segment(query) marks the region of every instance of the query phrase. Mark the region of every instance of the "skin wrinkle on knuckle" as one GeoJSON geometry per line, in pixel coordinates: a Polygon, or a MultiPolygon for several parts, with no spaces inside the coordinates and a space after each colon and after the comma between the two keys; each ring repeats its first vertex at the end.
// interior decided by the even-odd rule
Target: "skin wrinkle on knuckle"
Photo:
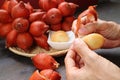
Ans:
{"type": "Polygon", "coordinates": [[[96,24],[94,22],[93,24],[91,23],[89,24],[88,24],[85,26],[89,33],[93,33],[96,32],[96,26],[95,28],[96,24]],[[91,26],[92,26],[92,27],[91,28],[91,26]]]}
{"type": "Polygon", "coordinates": [[[92,66],[98,64],[99,60],[100,60],[100,56],[95,53],[91,53],[88,58],[87,56],[86,59],[87,60],[86,63],[87,65],[92,66]]]}
{"type": "Polygon", "coordinates": [[[114,38],[112,39],[116,39],[120,38],[120,25],[112,21],[110,21],[109,20],[108,25],[110,28],[109,27],[110,32],[110,36],[114,38]],[[114,35],[113,36],[113,34],[114,34],[114,35]]]}
{"type": "Polygon", "coordinates": [[[100,22],[102,23],[97,23],[99,24],[97,30],[97,32],[101,34],[105,37],[109,39],[110,39],[114,38],[113,34],[116,35],[116,32],[115,34],[113,30],[114,30],[118,31],[117,30],[116,28],[115,30],[116,26],[114,26],[114,23],[110,21],[109,22],[105,21],[100,22]]]}
{"type": "Polygon", "coordinates": [[[117,27],[115,23],[111,22],[110,28],[111,27],[112,27],[111,32],[111,36],[114,34],[113,38],[117,38],[117,36],[118,32],[117,27]],[[114,32],[115,29],[116,32],[114,32]]]}

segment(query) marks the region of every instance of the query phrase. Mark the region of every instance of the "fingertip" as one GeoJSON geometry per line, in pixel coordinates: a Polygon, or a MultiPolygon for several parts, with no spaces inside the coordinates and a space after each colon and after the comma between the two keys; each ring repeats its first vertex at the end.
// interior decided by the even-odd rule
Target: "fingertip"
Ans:
{"type": "Polygon", "coordinates": [[[95,22],[93,23],[87,23],[86,25],[82,26],[81,27],[78,31],[78,33],[80,36],[84,36],[91,33],[96,32],[97,27],[97,23],[95,22]]]}
{"type": "Polygon", "coordinates": [[[64,58],[65,67],[67,72],[73,68],[74,66],[75,68],[75,62],[74,57],[75,59],[75,53],[71,50],[70,49],[66,55],[65,60],[64,58]]]}
{"type": "Polygon", "coordinates": [[[81,57],[85,57],[88,56],[91,51],[88,47],[87,45],[82,39],[78,38],[76,39],[75,40],[73,44],[74,48],[74,49],[81,57]]]}
{"type": "Polygon", "coordinates": [[[75,34],[77,30],[76,24],[77,26],[77,19],[73,21],[72,26],[72,30],[75,34]]]}
{"type": "Polygon", "coordinates": [[[73,43],[73,46],[77,49],[81,48],[80,49],[83,47],[81,46],[88,47],[84,41],[80,38],[76,38],[73,43]]]}
{"type": "Polygon", "coordinates": [[[77,38],[73,44],[75,52],[85,61],[85,63],[93,62],[95,59],[96,61],[96,59],[98,56],[95,52],[91,50],[83,40],[79,38],[77,38]]]}

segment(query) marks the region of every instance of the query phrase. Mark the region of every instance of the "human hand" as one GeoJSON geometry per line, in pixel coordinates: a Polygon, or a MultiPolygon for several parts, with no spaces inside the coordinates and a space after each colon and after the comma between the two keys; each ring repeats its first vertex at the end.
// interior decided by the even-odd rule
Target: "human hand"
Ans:
{"type": "MultiPolygon", "coordinates": [[[[110,21],[105,21],[98,19],[99,20],[91,23],[88,23],[80,28],[78,31],[79,36],[84,36],[88,34],[96,32],[94,33],[98,33],[104,36],[105,38],[105,42],[103,46],[103,48],[111,48],[120,46],[120,25],[114,22],[110,21]]],[[[73,26],[72,27],[76,26],[77,21],[76,20],[73,22],[73,26]]]]}
{"type": "Polygon", "coordinates": [[[120,80],[120,68],[118,67],[114,64],[108,60],[100,56],[93,51],[91,51],[85,43],[80,39],[75,39],[75,41],[74,41],[72,46],[71,47],[68,51],[67,56],[66,54],[65,60],[66,74],[67,80],[120,80]]]}

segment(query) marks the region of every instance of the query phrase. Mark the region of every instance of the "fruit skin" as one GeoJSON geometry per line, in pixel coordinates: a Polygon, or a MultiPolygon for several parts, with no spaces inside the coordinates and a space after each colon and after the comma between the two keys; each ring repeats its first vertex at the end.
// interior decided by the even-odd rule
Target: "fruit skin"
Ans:
{"type": "Polygon", "coordinates": [[[40,74],[39,71],[40,70],[35,70],[37,71],[34,71],[32,75],[31,75],[29,80],[45,80],[45,77],[40,74]]]}
{"type": "Polygon", "coordinates": [[[63,18],[61,11],[60,10],[56,8],[53,8],[48,11],[47,12],[45,18],[45,22],[48,24],[57,24],[61,22],[62,20],[62,16],[63,18]]]}
{"type": "Polygon", "coordinates": [[[37,20],[41,21],[43,17],[46,12],[40,11],[32,13],[31,13],[29,17],[29,21],[32,22],[37,21],[37,20]]]}
{"type": "Polygon", "coordinates": [[[13,21],[12,26],[13,28],[17,30],[17,31],[21,33],[26,32],[29,28],[29,21],[27,19],[23,18],[17,18],[13,21]]]}
{"type": "Polygon", "coordinates": [[[51,69],[45,69],[41,71],[40,70],[40,74],[47,78],[47,79],[54,80],[60,80],[61,79],[61,75],[57,72],[51,69]]]}
{"type": "Polygon", "coordinates": [[[25,2],[21,1],[19,3],[12,8],[11,15],[13,19],[21,17],[26,18],[28,18],[30,14],[29,9],[26,8],[24,3],[25,2]]]}
{"type": "Polygon", "coordinates": [[[70,31],[72,27],[72,23],[65,21],[62,23],[62,30],[66,31],[70,31]]]}
{"type": "Polygon", "coordinates": [[[94,50],[98,49],[102,47],[104,43],[104,37],[101,35],[97,33],[91,33],[93,34],[89,34],[85,36],[82,38],[85,43],[87,44],[90,49],[94,50]]]}
{"type": "Polygon", "coordinates": [[[62,24],[63,23],[57,23],[59,24],[51,25],[50,28],[52,31],[56,31],[61,30],[62,24]]]}
{"type": "MultiPolygon", "coordinates": [[[[39,7],[44,10],[47,11],[51,9],[52,8],[57,8],[58,4],[58,1],[56,0],[39,0],[39,7]]],[[[59,0],[59,2],[60,2],[60,1],[59,0]]]]}
{"type": "Polygon", "coordinates": [[[48,29],[49,27],[50,26],[46,25],[46,23],[41,21],[35,21],[31,23],[29,31],[34,37],[38,37],[45,33],[48,29]]]}
{"type": "Polygon", "coordinates": [[[10,31],[6,37],[6,46],[9,47],[16,46],[16,40],[18,33],[16,30],[11,30],[13,31],[10,31]]]}
{"type": "Polygon", "coordinates": [[[9,4],[8,5],[8,11],[11,15],[12,8],[18,4],[18,1],[16,0],[10,0],[9,4]]]}
{"type": "Polygon", "coordinates": [[[3,23],[7,23],[12,22],[12,19],[9,13],[7,13],[9,12],[3,9],[0,9],[0,22],[3,23]]]}
{"type": "MultiPolygon", "coordinates": [[[[8,11],[8,6],[10,2],[9,0],[2,0],[4,1],[2,5],[0,5],[1,7],[1,9],[3,9],[7,11],[8,11]]],[[[1,3],[0,2],[0,4],[1,4],[1,3]]]]}
{"type": "Polygon", "coordinates": [[[47,69],[53,69],[54,70],[58,68],[59,64],[53,57],[45,53],[40,53],[38,54],[33,57],[32,58],[32,59],[34,66],[40,70],[47,69]]]}
{"type": "Polygon", "coordinates": [[[8,24],[0,24],[0,38],[6,38],[7,34],[11,31],[12,31],[12,24],[10,23],[6,23],[8,24]]]}
{"type": "Polygon", "coordinates": [[[81,14],[79,14],[79,16],[78,15],[77,26],[81,26],[81,24],[84,24],[84,25],[90,22],[97,21],[98,15],[97,11],[95,10],[96,6],[89,6],[88,9],[84,10],[81,14]],[[86,19],[82,20],[83,17],[86,19]],[[86,18],[85,17],[86,17],[86,18]]]}
{"type": "Polygon", "coordinates": [[[77,5],[73,3],[67,2],[63,2],[59,4],[58,7],[58,8],[61,12],[63,16],[69,16],[74,15],[75,12],[78,6],[79,5],[77,5]]]}
{"type": "Polygon", "coordinates": [[[31,76],[29,80],[61,80],[61,75],[57,72],[51,69],[43,69],[45,70],[41,70],[39,73],[39,70],[35,70],[31,76]]]}
{"type": "Polygon", "coordinates": [[[89,23],[94,23],[92,22],[97,21],[98,17],[98,14],[96,10],[95,11],[96,6],[89,6],[88,8],[78,15],[77,19],[73,21],[72,28],[73,33],[74,32],[77,37],[79,37],[79,30],[81,27],[85,27],[83,26],[89,23]]]}
{"type": "Polygon", "coordinates": [[[70,31],[72,28],[72,24],[75,19],[74,16],[66,16],[68,17],[64,17],[62,25],[62,30],[66,31],[70,31]]]}
{"type": "Polygon", "coordinates": [[[38,37],[34,37],[36,44],[41,47],[45,49],[45,50],[49,50],[49,46],[47,42],[48,39],[46,35],[42,34],[42,35],[38,37]]]}
{"type": "Polygon", "coordinates": [[[25,33],[21,33],[17,36],[16,43],[18,47],[24,50],[25,50],[29,49],[32,45],[33,44],[33,40],[32,36],[28,33],[27,32],[25,33]]]}

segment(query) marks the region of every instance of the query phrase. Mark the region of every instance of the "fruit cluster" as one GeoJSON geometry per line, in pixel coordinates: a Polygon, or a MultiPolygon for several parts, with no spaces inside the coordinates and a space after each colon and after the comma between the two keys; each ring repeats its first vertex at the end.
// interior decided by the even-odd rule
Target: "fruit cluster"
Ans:
{"type": "Polygon", "coordinates": [[[51,56],[45,53],[40,53],[36,55],[37,56],[32,57],[32,59],[34,66],[38,69],[34,71],[32,75],[31,75],[29,80],[61,80],[61,75],[56,71],[54,70],[57,69],[59,67],[59,63],[51,56]]]}
{"type": "Polygon", "coordinates": [[[73,3],[67,2],[63,0],[38,0],[39,2],[38,1],[40,8],[38,9],[34,9],[29,2],[27,3],[24,2],[20,0],[5,0],[3,4],[0,9],[0,38],[5,38],[6,40],[6,46],[9,47],[18,47],[26,51],[27,49],[28,51],[31,47],[36,45],[41,47],[42,48],[46,49],[44,50],[49,50],[49,46],[47,42],[48,36],[48,30],[54,30],[52,31],[62,30],[67,31],[71,30],[72,23],[74,19],[74,14],[78,5],[77,5],[73,3]]]}

